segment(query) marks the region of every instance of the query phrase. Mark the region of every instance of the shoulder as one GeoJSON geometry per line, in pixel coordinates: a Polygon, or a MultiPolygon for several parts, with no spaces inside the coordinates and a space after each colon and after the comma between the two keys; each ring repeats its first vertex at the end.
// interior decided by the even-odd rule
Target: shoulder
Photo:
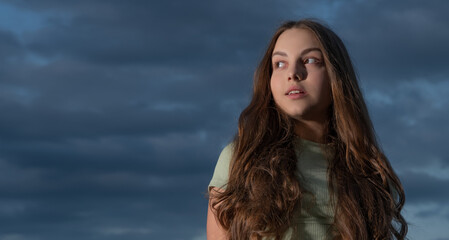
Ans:
{"type": "Polygon", "coordinates": [[[223,169],[221,170],[227,172],[229,169],[232,158],[234,151],[234,143],[231,142],[223,148],[219,156],[217,163],[216,169],[219,168],[223,169]]]}
{"type": "Polygon", "coordinates": [[[222,150],[220,154],[219,159],[227,159],[232,158],[232,157],[234,150],[234,143],[232,142],[228,144],[222,149],[222,150]]]}
{"type": "Polygon", "coordinates": [[[217,161],[212,179],[209,185],[209,187],[214,187],[225,188],[225,186],[228,180],[229,176],[229,171],[232,158],[234,151],[234,143],[230,143],[224,147],[221,152],[217,161]]]}

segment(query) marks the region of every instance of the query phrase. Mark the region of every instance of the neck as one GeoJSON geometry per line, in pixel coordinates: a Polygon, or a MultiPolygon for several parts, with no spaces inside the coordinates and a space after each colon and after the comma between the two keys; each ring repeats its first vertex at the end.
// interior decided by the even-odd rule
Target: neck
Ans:
{"type": "Polygon", "coordinates": [[[297,121],[295,127],[295,134],[299,136],[300,138],[319,143],[325,143],[325,137],[324,139],[326,128],[325,123],[317,121],[297,121]]]}

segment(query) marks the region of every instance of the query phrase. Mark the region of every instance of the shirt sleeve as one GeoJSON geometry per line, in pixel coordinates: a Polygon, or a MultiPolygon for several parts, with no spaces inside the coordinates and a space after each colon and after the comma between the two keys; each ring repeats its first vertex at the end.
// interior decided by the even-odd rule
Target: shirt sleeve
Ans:
{"type": "Polygon", "coordinates": [[[228,181],[229,175],[229,168],[233,153],[233,145],[234,144],[230,143],[223,149],[219,157],[211,180],[208,188],[210,192],[211,187],[216,187],[224,189],[226,189],[226,185],[228,181]]]}

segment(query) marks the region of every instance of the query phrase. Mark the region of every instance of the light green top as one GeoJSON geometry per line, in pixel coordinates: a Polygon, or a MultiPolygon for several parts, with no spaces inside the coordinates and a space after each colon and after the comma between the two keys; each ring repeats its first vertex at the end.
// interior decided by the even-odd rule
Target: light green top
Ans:
{"type": "MultiPolygon", "coordinates": [[[[333,239],[330,230],[334,215],[333,207],[330,205],[327,178],[327,172],[328,160],[326,159],[322,148],[329,148],[327,145],[314,142],[296,137],[294,141],[296,155],[298,158],[297,166],[299,179],[302,187],[307,190],[301,201],[301,209],[293,220],[294,223],[285,234],[283,240],[290,240],[297,239],[306,240],[316,240],[333,239]]],[[[229,144],[223,150],[220,155],[211,181],[209,187],[217,187],[225,189],[228,180],[229,166],[232,155],[232,149],[233,145],[229,144]]]]}

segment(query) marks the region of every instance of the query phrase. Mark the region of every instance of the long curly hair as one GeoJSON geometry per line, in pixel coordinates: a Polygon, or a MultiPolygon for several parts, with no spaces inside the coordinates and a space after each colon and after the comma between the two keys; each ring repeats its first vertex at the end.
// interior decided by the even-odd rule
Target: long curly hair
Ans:
{"type": "Polygon", "coordinates": [[[332,103],[328,111],[330,117],[327,122],[325,140],[332,145],[336,153],[329,158],[328,174],[331,202],[336,202],[333,228],[338,239],[364,240],[373,239],[406,239],[407,224],[401,213],[405,199],[404,191],[400,181],[377,142],[374,130],[348,53],[342,41],[332,30],[315,20],[304,19],[299,21],[288,21],[279,27],[272,38],[254,76],[253,96],[251,102],[242,112],[239,119],[238,132],[234,139],[234,150],[226,189],[212,194],[213,200],[211,206],[215,211],[218,220],[230,239],[261,239],[265,237],[281,239],[286,230],[292,225],[293,217],[300,205],[304,190],[296,175],[297,159],[294,149],[295,121],[276,107],[270,88],[270,79],[272,72],[271,56],[278,38],[285,30],[293,28],[307,29],[315,36],[319,43],[329,77],[332,95],[332,103]]]}

